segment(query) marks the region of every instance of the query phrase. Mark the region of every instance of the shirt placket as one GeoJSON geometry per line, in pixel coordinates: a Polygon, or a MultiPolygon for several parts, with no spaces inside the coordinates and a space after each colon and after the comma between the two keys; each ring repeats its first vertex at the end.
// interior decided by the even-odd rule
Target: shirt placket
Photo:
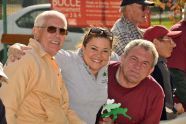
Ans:
{"type": "Polygon", "coordinates": [[[54,58],[52,57],[50,62],[51,62],[55,72],[57,79],[57,86],[59,93],[60,103],[61,105],[64,101],[63,98],[64,100],[62,93],[62,78],[60,70],[54,58]]]}

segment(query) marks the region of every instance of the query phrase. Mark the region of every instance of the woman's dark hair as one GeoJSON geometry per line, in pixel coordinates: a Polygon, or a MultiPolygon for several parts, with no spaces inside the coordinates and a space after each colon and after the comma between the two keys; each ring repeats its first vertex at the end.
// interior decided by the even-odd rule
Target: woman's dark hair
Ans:
{"type": "Polygon", "coordinates": [[[94,27],[92,28],[85,34],[83,42],[83,46],[87,46],[85,45],[93,38],[98,38],[96,37],[104,38],[108,39],[110,41],[111,47],[112,49],[113,38],[114,40],[113,35],[113,33],[106,29],[104,28],[94,27]]]}

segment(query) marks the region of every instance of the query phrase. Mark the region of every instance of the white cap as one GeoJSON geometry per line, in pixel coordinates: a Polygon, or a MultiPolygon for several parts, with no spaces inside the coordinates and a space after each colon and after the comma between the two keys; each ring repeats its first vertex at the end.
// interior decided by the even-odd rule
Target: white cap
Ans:
{"type": "Polygon", "coordinates": [[[3,66],[1,62],[0,64],[0,76],[1,76],[5,79],[7,80],[8,78],[4,72],[3,70],[3,66]]]}

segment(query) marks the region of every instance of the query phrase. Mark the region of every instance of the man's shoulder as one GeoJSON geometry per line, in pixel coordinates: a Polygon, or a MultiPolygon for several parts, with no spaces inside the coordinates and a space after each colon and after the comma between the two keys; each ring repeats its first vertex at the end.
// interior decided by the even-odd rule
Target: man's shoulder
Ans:
{"type": "Polygon", "coordinates": [[[25,55],[23,56],[22,56],[21,60],[24,61],[30,61],[28,62],[32,61],[35,61],[37,57],[38,58],[39,58],[39,54],[37,53],[35,52],[37,51],[31,50],[27,51],[25,51],[25,55]]]}
{"type": "Polygon", "coordinates": [[[153,77],[153,76],[150,75],[148,76],[144,79],[145,82],[149,82],[149,85],[154,85],[155,87],[158,83],[157,82],[153,77]]]}
{"type": "Polygon", "coordinates": [[[109,68],[115,68],[119,66],[120,64],[120,62],[118,61],[110,61],[109,64],[109,68]]]}
{"type": "Polygon", "coordinates": [[[116,61],[110,61],[109,64],[108,68],[108,72],[111,73],[115,72],[119,67],[120,66],[120,62],[116,61]]]}
{"type": "Polygon", "coordinates": [[[185,28],[186,26],[186,21],[183,21],[183,20],[173,25],[173,26],[169,29],[174,31],[181,30],[181,28],[185,28]]]}
{"type": "Polygon", "coordinates": [[[122,22],[122,19],[120,18],[118,19],[117,19],[112,28],[116,26],[122,22]]]}
{"type": "Polygon", "coordinates": [[[162,88],[153,77],[149,75],[150,76],[146,77],[141,83],[143,84],[140,85],[141,89],[143,89],[146,95],[147,93],[149,97],[150,96],[151,99],[156,99],[163,100],[165,95],[164,96],[164,92],[162,88]]]}
{"type": "Polygon", "coordinates": [[[120,30],[124,31],[128,29],[127,26],[128,28],[128,24],[123,20],[121,19],[123,18],[119,18],[115,23],[112,28],[111,30],[113,33],[120,30]],[[125,27],[125,28],[124,29],[124,27],[125,27]]]}
{"type": "MultiPolygon", "coordinates": [[[[13,66],[15,65],[15,67],[18,63],[18,65],[22,65],[23,67],[24,63],[28,64],[34,62],[34,57],[31,51],[33,50],[27,50],[29,51],[25,51],[25,55],[23,55],[18,59],[14,59],[16,60],[12,62],[12,61],[7,61],[6,66],[8,65],[9,67],[10,65],[13,66]]],[[[7,59],[9,60],[9,58],[7,59]]]]}
{"type": "Polygon", "coordinates": [[[151,89],[154,91],[158,91],[157,92],[163,93],[163,90],[159,83],[150,75],[144,79],[145,84],[148,88],[148,89],[152,90],[151,89]]]}

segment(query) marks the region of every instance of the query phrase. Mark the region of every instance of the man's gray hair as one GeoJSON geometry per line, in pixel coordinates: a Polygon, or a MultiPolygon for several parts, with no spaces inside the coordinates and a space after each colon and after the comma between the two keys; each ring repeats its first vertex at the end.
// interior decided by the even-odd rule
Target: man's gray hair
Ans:
{"type": "Polygon", "coordinates": [[[50,11],[45,11],[38,15],[35,20],[34,25],[36,27],[45,26],[46,20],[48,20],[48,18],[57,17],[63,21],[64,23],[64,28],[67,29],[67,22],[66,18],[64,14],[55,10],[48,10],[50,11]]]}
{"type": "Polygon", "coordinates": [[[152,53],[153,57],[154,61],[153,59],[152,67],[153,67],[157,64],[158,58],[159,56],[157,51],[153,43],[149,41],[142,39],[137,39],[135,40],[134,40],[128,43],[124,49],[124,51],[123,55],[126,56],[130,51],[131,50],[135,47],[138,46],[145,49],[146,51],[150,51],[152,53]]]}

